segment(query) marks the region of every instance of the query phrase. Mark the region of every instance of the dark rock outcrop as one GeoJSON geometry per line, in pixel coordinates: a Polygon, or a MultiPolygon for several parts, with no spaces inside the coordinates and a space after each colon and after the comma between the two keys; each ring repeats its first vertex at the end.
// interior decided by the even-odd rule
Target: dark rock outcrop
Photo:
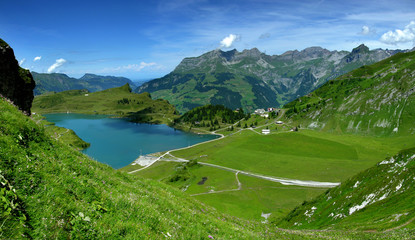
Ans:
{"type": "Polygon", "coordinates": [[[30,71],[24,69],[19,66],[14,54],[13,50],[7,43],[0,39],[0,95],[10,100],[23,111],[30,116],[30,110],[32,105],[33,97],[34,99],[33,90],[35,87],[35,82],[30,72],[30,71]]]}

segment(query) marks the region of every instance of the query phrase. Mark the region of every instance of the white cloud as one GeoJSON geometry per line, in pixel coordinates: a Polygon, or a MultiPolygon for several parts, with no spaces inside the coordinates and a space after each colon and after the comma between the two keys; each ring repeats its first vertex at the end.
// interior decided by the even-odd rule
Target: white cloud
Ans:
{"type": "Polygon", "coordinates": [[[240,38],[240,36],[239,35],[231,34],[230,35],[224,38],[220,43],[220,47],[224,47],[227,48],[231,47],[234,42],[239,40],[240,38]]]}
{"type": "Polygon", "coordinates": [[[102,70],[98,72],[102,73],[117,72],[121,72],[132,71],[139,72],[145,68],[161,69],[162,67],[162,65],[160,65],[154,62],[146,63],[147,62],[142,62],[139,64],[131,64],[123,66],[102,69],[102,70]]]}
{"type": "Polygon", "coordinates": [[[139,63],[141,64],[130,64],[126,66],[119,67],[118,69],[121,70],[121,69],[126,70],[131,70],[139,72],[140,71],[145,68],[154,66],[158,65],[154,62],[147,63],[143,62],[139,63]]]}
{"type": "Polygon", "coordinates": [[[19,66],[22,66],[26,60],[25,58],[21,59],[19,62],[19,66]]]}
{"type": "Polygon", "coordinates": [[[40,61],[42,57],[40,56],[36,56],[33,60],[34,62],[39,61],[40,61]]]}
{"type": "Polygon", "coordinates": [[[54,64],[49,67],[47,71],[49,73],[55,72],[56,69],[61,66],[65,63],[66,63],[66,60],[62,58],[58,59],[57,59],[54,64]]]}
{"type": "Polygon", "coordinates": [[[154,62],[147,63],[143,62],[141,62],[140,65],[135,64],[132,66],[132,70],[139,71],[140,71],[145,68],[147,67],[151,67],[156,65],[156,63],[154,62]]]}
{"type": "Polygon", "coordinates": [[[387,44],[395,45],[399,43],[415,42],[415,21],[411,21],[403,30],[397,29],[394,31],[390,31],[385,33],[381,36],[380,41],[387,44]]]}
{"type": "Polygon", "coordinates": [[[364,35],[368,35],[370,32],[370,28],[367,26],[363,26],[362,29],[361,34],[364,35]]]}

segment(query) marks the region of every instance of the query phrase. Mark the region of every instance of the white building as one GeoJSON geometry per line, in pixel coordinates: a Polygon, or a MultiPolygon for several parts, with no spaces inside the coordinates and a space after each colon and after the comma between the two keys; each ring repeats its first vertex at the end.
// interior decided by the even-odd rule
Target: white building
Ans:
{"type": "Polygon", "coordinates": [[[266,135],[269,134],[270,134],[270,129],[262,129],[262,134],[266,135]]]}
{"type": "Polygon", "coordinates": [[[256,109],[254,113],[254,114],[261,115],[265,113],[265,110],[263,109],[256,109]]]}

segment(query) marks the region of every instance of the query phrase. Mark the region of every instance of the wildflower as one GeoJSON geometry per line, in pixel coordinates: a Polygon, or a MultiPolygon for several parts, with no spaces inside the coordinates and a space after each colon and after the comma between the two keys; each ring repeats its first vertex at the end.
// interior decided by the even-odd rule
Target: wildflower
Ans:
{"type": "Polygon", "coordinates": [[[209,235],[208,234],[208,238],[213,239],[214,239],[213,236],[209,235]]]}

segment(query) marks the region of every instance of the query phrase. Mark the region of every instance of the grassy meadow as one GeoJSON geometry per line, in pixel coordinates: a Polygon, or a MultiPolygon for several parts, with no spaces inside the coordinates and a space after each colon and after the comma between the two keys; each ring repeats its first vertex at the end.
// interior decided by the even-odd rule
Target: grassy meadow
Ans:
{"type": "MultiPolygon", "coordinates": [[[[269,176],[294,179],[330,182],[342,182],[382,160],[387,157],[395,154],[401,149],[415,144],[415,139],[409,136],[399,137],[377,137],[352,134],[338,134],[309,130],[301,130],[297,132],[286,131],[292,127],[285,125],[280,125],[258,116],[252,116],[247,122],[258,122],[258,127],[253,129],[236,128],[232,134],[222,139],[181,150],[171,151],[172,155],[179,158],[209,163],[245,171],[269,176]],[[270,135],[259,134],[265,126],[279,130],[272,130],[270,135]]],[[[208,166],[198,165],[183,169],[184,163],[160,161],[145,170],[134,173],[139,176],[165,182],[181,189],[193,197],[226,213],[246,219],[264,220],[260,213],[271,213],[273,219],[282,217],[295,207],[305,201],[309,201],[328,189],[320,188],[293,186],[285,186],[281,184],[249,176],[237,174],[242,188],[238,190],[238,183],[234,172],[208,166]],[[204,178],[208,179],[202,184],[197,184],[204,178]],[[171,182],[172,177],[177,180],[171,182]]]]}
{"type": "Polygon", "coordinates": [[[152,100],[150,94],[146,93],[138,94],[132,92],[128,84],[121,87],[109,89],[103,91],[90,93],[86,90],[72,90],[56,93],[52,93],[36,96],[33,102],[32,112],[43,114],[50,113],[72,113],[95,114],[113,115],[119,117],[127,117],[136,122],[163,123],[167,124],[177,117],[175,108],[166,101],[160,99],[156,100],[152,100]]]}

